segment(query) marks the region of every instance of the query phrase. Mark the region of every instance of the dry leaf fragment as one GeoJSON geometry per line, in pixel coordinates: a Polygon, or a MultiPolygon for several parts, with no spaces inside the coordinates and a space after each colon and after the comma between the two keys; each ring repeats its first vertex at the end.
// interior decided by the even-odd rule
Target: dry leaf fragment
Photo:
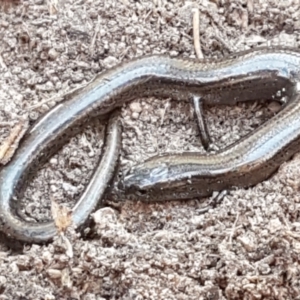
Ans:
{"type": "Polygon", "coordinates": [[[52,199],[51,204],[51,210],[52,216],[54,220],[55,224],[57,228],[60,233],[65,232],[68,227],[72,224],[72,211],[67,208],[63,206],[58,204],[54,199],[52,199]]]}
{"type": "Polygon", "coordinates": [[[12,129],[9,135],[6,139],[0,146],[0,164],[4,165],[8,163],[12,157],[18,147],[19,142],[26,132],[28,128],[29,124],[28,118],[24,119],[21,119],[20,122],[15,125],[12,129]]]}

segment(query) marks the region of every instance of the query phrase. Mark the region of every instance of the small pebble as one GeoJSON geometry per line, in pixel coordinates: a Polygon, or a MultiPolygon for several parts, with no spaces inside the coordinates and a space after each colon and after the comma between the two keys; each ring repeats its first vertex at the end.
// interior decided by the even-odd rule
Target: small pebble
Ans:
{"type": "Polygon", "coordinates": [[[54,61],[58,56],[58,52],[53,48],[51,48],[48,53],[48,56],[49,60],[54,61]]]}

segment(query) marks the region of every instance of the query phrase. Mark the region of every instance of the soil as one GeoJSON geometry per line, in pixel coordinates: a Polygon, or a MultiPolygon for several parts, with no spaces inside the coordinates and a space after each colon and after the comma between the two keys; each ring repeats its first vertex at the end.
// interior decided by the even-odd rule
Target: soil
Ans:
{"type": "MultiPolygon", "coordinates": [[[[107,195],[105,204],[94,215],[95,224],[86,228],[84,236],[70,228],[64,238],[57,236],[54,241],[46,245],[26,245],[3,238],[0,242],[0,299],[228,299],[300,299],[300,233],[299,198],[300,155],[296,155],[292,160],[283,164],[273,177],[251,188],[230,191],[218,205],[203,214],[202,210],[212,198],[149,204],[137,202],[112,203],[107,195]]],[[[64,93],[88,83],[99,73],[123,61],[147,54],[165,54],[195,58],[192,17],[194,8],[200,8],[200,41],[204,57],[224,57],[230,53],[258,46],[300,46],[300,0],[273,1],[261,0],[200,0],[196,1],[154,0],[111,0],[79,1],[33,0],[16,2],[0,1],[0,143],[4,143],[12,128],[22,117],[31,123],[60,101],[64,93]]],[[[191,104],[159,99],[137,99],[132,103],[124,106],[122,110],[123,137],[121,159],[122,171],[154,155],[169,152],[194,151],[205,152],[201,144],[191,104]]],[[[20,214],[28,220],[41,221],[51,219],[51,198],[71,209],[88,182],[102,147],[104,123],[96,121],[75,137],[38,172],[36,178],[30,183],[20,204],[20,214]]],[[[273,115],[274,104],[257,102],[228,107],[206,107],[205,112],[214,150],[221,149],[252,131],[273,115]]]]}

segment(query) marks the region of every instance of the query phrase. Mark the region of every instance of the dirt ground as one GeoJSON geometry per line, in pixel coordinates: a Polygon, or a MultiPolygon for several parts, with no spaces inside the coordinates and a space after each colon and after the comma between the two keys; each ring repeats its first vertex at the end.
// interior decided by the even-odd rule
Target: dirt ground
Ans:
{"type": "MultiPolygon", "coordinates": [[[[84,231],[91,233],[84,238],[70,229],[67,236],[70,244],[58,237],[48,245],[23,245],[4,239],[0,241],[0,299],[247,299],[300,299],[300,217],[299,213],[300,155],[296,156],[292,161],[285,163],[273,177],[251,188],[230,191],[221,203],[204,214],[200,211],[211,199],[148,204],[137,202],[112,203],[108,195],[103,207],[95,215],[95,224],[84,231]]],[[[193,42],[192,11],[198,6],[200,12],[200,33],[201,47],[205,57],[222,57],[229,53],[263,45],[300,47],[300,0],[273,1],[261,0],[202,0],[195,1],[155,0],[151,1],[117,0],[76,1],[36,0],[15,2],[0,1],[0,144],[4,141],[21,117],[29,119],[31,123],[61,100],[63,94],[90,81],[95,75],[119,62],[146,54],[165,53],[175,56],[195,57],[193,42]]],[[[137,99],[134,103],[124,107],[122,112],[123,134],[123,147],[121,155],[122,170],[126,170],[137,163],[159,153],[197,150],[203,152],[191,104],[158,99],[137,99]],[[143,110],[137,109],[138,102],[143,110]]],[[[76,136],[38,172],[37,176],[29,186],[20,204],[20,213],[28,220],[46,220],[51,218],[51,197],[71,208],[75,203],[87,182],[101,151],[104,126],[99,122],[88,124],[84,132],[76,136]]],[[[273,114],[273,103],[251,103],[228,107],[213,107],[204,109],[215,149],[221,149],[249,133],[273,114]]]]}

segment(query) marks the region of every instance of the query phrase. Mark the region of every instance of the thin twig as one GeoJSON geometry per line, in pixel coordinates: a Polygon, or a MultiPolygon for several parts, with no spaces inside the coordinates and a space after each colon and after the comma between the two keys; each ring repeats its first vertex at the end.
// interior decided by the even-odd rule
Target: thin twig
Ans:
{"type": "Polygon", "coordinates": [[[236,225],[239,218],[239,213],[238,213],[232,229],[229,239],[229,244],[231,245],[232,244],[232,240],[234,233],[236,229],[236,225]]]}
{"type": "Polygon", "coordinates": [[[204,57],[201,48],[200,40],[199,23],[199,9],[197,8],[195,8],[191,11],[193,11],[193,34],[195,51],[198,59],[203,59],[204,57]]]}
{"type": "Polygon", "coordinates": [[[49,98],[43,101],[33,105],[28,108],[28,110],[32,110],[40,107],[43,105],[48,103],[52,101],[56,102],[60,99],[63,98],[63,95],[56,95],[54,96],[49,98]]]}
{"type": "Polygon", "coordinates": [[[90,54],[92,55],[94,54],[94,50],[96,39],[100,29],[100,19],[98,16],[98,19],[95,29],[94,35],[91,42],[90,49],[90,54]]]}
{"type": "Polygon", "coordinates": [[[91,83],[96,77],[97,76],[93,76],[93,78],[89,81],[88,82],[81,85],[71,90],[59,95],[56,95],[45,100],[29,107],[28,110],[32,110],[37,108],[45,104],[46,104],[51,101],[58,102],[56,101],[64,99],[67,96],[77,91],[82,89],[84,87],[91,83]]]}

